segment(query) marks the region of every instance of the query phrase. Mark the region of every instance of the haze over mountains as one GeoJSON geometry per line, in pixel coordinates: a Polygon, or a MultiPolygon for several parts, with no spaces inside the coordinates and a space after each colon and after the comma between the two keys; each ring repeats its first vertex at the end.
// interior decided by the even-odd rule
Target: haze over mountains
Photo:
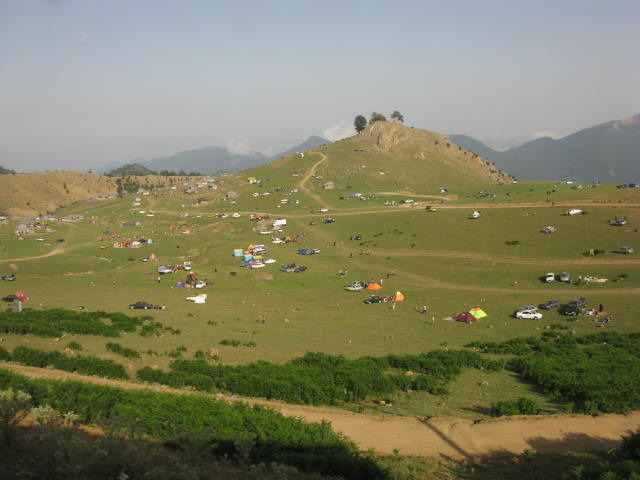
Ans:
{"type": "Polygon", "coordinates": [[[485,158],[522,181],[535,180],[553,180],[570,179],[582,182],[595,181],[620,183],[637,182],[640,178],[640,114],[626,119],[609,122],[582,130],[558,140],[548,137],[540,138],[503,152],[497,151],[477,140],[465,135],[449,135],[450,139],[457,144],[485,158]]]}
{"type": "MultiPolygon", "coordinates": [[[[136,162],[153,171],[159,172],[164,170],[176,172],[183,171],[187,173],[194,172],[211,175],[224,171],[229,172],[235,172],[255,167],[292,153],[305,151],[330,142],[318,136],[311,136],[304,142],[274,156],[268,156],[258,152],[251,152],[244,154],[231,152],[227,148],[219,146],[210,146],[192,150],[180,152],[170,156],[146,160],[140,160],[136,162]]],[[[112,164],[104,169],[108,170],[121,166],[125,162],[118,164],[112,164]]]]}

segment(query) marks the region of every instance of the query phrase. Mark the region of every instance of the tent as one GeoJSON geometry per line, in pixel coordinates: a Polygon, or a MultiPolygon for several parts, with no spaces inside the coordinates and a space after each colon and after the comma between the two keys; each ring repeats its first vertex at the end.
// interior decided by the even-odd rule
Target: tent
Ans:
{"type": "Polygon", "coordinates": [[[485,312],[479,307],[475,307],[471,309],[470,308],[469,313],[477,320],[478,320],[487,316],[486,312],[485,312]]]}
{"type": "Polygon", "coordinates": [[[206,303],[207,295],[208,294],[199,294],[195,296],[195,298],[194,302],[199,304],[203,304],[206,303]]]}
{"type": "Polygon", "coordinates": [[[22,291],[18,291],[15,295],[17,299],[23,302],[26,302],[28,299],[27,295],[23,292],[22,291]]]}
{"type": "Polygon", "coordinates": [[[233,252],[233,256],[236,257],[242,257],[243,255],[243,250],[241,249],[234,249],[233,252]]]}
{"type": "Polygon", "coordinates": [[[404,301],[405,300],[405,296],[399,291],[397,291],[394,297],[394,301],[396,302],[400,301],[404,301]]]}
{"type": "Polygon", "coordinates": [[[375,282],[371,282],[367,285],[367,289],[370,290],[378,290],[382,288],[382,287],[379,283],[375,282]]]}
{"type": "Polygon", "coordinates": [[[458,314],[455,318],[456,321],[471,323],[476,320],[474,316],[469,312],[463,312],[458,314]]]}
{"type": "Polygon", "coordinates": [[[183,281],[178,281],[174,286],[174,287],[181,288],[185,288],[186,286],[185,282],[183,281]]]}

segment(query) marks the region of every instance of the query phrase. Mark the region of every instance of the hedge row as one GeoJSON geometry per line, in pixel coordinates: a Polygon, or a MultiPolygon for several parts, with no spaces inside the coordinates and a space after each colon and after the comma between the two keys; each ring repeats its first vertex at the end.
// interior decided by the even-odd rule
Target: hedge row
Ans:
{"type": "Polygon", "coordinates": [[[12,354],[7,359],[26,365],[42,368],[47,367],[52,367],[56,369],[87,375],[94,375],[107,378],[120,379],[127,379],[128,376],[125,369],[122,365],[109,360],[86,356],[68,356],[56,351],[44,351],[23,346],[19,346],[14,349],[12,354]]]}
{"type": "Polygon", "coordinates": [[[612,331],[608,331],[589,335],[579,336],[568,334],[516,339],[501,343],[476,343],[468,345],[485,352],[514,354],[518,356],[511,361],[512,368],[555,398],[572,402],[574,411],[587,413],[604,412],[623,412],[640,408],[640,333],[622,334],[612,331]]]}
{"type": "Polygon", "coordinates": [[[137,372],[139,379],[169,385],[173,387],[191,386],[204,391],[215,389],[233,392],[240,395],[278,399],[293,403],[316,404],[330,404],[359,401],[371,396],[391,394],[406,390],[425,391],[435,394],[447,394],[446,384],[456,378],[464,368],[473,367],[477,368],[502,369],[502,363],[488,360],[473,352],[463,351],[437,351],[419,355],[389,356],[378,358],[367,357],[351,361],[343,356],[333,356],[320,353],[309,353],[282,365],[278,365],[262,361],[246,365],[235,366],[211,365],[203,360],[177,360],[171,363],[171,371],[167,372],[146,367],[137,372]]]}
{"type": "Polygon", "coordinates": [[[271,409],[237,402],[230,404],[202,396],[190,395],[177,395],[141,390],[126,390],[72,381],[34,380],[0,369],[0,389],[11,388],[29,393],[36,405],[48,405],[62,412],[72,411],[79,415],[83,423],[98,423],[103,420],[120,417],[126,422],[138,424],[146,434],[161,440],[169,441],[178,437],[185,431],[198,432],[211,432],[212,453],[220,457],[236,455],[234,437],[255,437],[255,442],[249,453],[251,463],[276,462],[294,466],[304,471],[333,475],[356,480],[388,478],[387,474],[370,458],[361,456],[354,445],[332,430],[329,422],[307,423],[299,419],[287,417],[271,409]]]}
{"type": "Polygon", "coordinates": [[[44,337],[57,337],[65,333],[96,335],[108,337],[119,337],[121,332],[132,332],[146,320],[152,317],[130,317],[121,313],[109,313],[101,311],[91,312],[78,312],[62,309],[55,309],[37,310],[26,308],[20,314],[9,311],[0,312],[0,333],[29,334],[44,337]]]}

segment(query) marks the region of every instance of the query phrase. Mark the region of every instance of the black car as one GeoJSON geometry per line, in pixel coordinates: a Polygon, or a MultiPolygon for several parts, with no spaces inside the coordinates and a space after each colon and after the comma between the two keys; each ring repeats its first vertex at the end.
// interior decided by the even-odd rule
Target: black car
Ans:
{"type": "Polygon", "coordinates": [[[130,305],[129,306],[130,309],[153,309],[154,305],[147,302],[141,301],[139,301],[135,303],[130,305]]]}
{"type": "Polygon", "coordinates": [[[559,310],[561,314],[569,316],[575,316],[580,314],[580,307],[574,304],[566,304],[568,305],[563,305],[559,310]]]}
{"type": "Polygon", "coordinates": [[[16,277],[12,274],[8,274],[10,275],[5,275],[0,278],[5,281],[15,281],[16,279],[16,277]]]}
{"type": "Polygon", "coordinates": [[[586,298],[582,297],[581,297],[576,300],[571,301],[569,304],[570,305],[574,305],[580,308],[588,306],[587,305],[587,303],[586,298]]]}
{"type": "Polygon", "coordinates": [[[550,300],[540,305],[540,308],[550,310],[550,309],[559,307],[562,303],[558,300],[550,300]]]}
{"type": "Polygon", "coordinates": [[[367,304],[380,303],[384,302],[384,297],[379,296],[375,295],[372,295],[363,301],[363,303],[367,304]]]}
{"type": "Polygon", "coordinates": [[[10,302],[12,302],[18,298],[15,294],[11,294],[7,296],[0,299],[4,302],[12,303],[10,302]]]}

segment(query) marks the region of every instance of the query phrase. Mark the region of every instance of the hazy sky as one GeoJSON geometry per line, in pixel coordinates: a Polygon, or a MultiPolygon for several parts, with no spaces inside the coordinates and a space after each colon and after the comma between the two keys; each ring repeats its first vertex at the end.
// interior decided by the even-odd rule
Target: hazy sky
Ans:
{"type": "Polygon", "coordinates": [[[0,0],[0,166],[19,170],[94,169],[107,162],[160,156],[211,145],[276,154],[315,134],[335,139],[350,133],[356,114],[402,112],[408,125],[448,134],[463,133],[488,142],[527,140],[544,132],[561,137],[580,129],[640,113],[640,0],[465,1],[227,0],[0,0]]]}

